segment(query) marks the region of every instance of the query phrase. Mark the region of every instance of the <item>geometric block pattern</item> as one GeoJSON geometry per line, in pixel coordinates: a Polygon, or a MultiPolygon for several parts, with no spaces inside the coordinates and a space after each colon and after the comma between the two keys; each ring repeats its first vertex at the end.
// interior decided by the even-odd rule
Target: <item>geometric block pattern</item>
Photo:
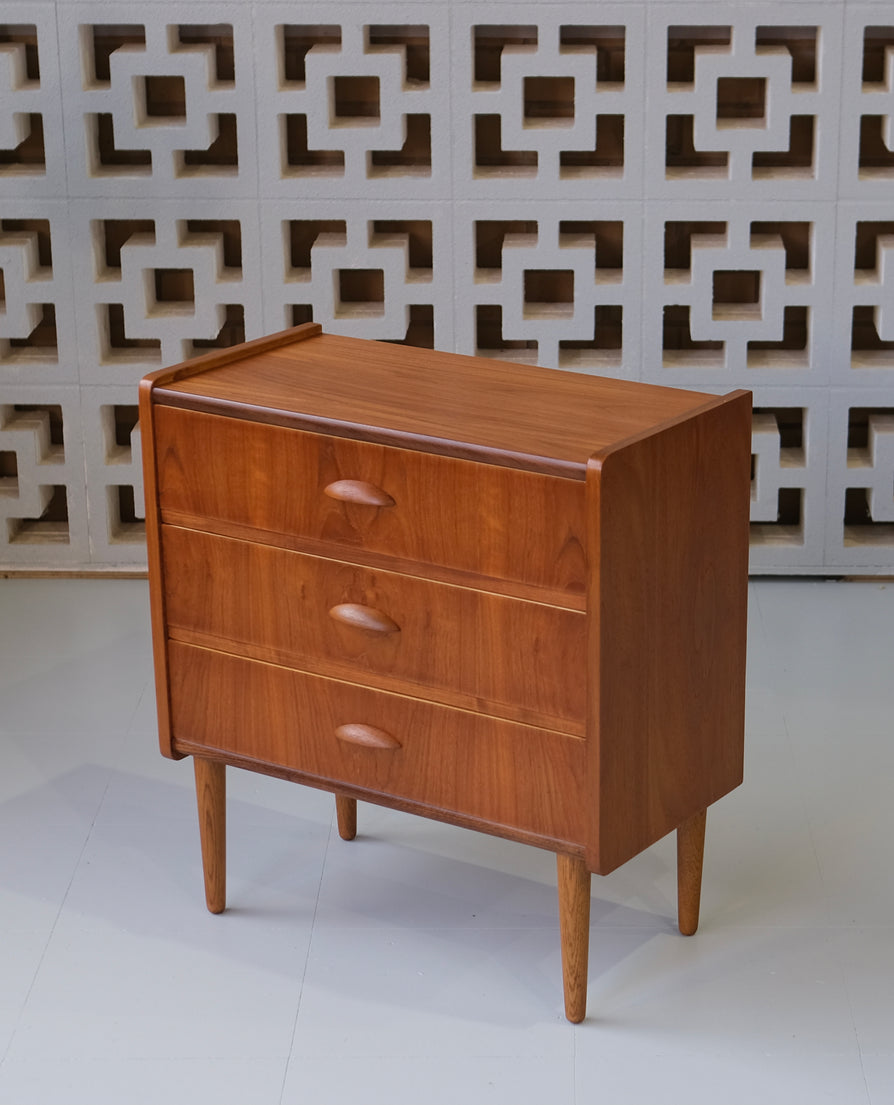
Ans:
{"type": "Polygon", "coordinates": [[[406,21],[407,7],[389,5],[364,14],[364,19],[339,19],[335,5],[307,4],[291,12],[272,6],[259,12],[255,30],[257,49],[266,61],[258,69],[259,93],[270,108],[260,118],[261,156],[268,160],[270,185],[282,195],[294,195],[308,184],[324,183],[322,194],[350,196],[385,196],[410,183],[416,193],[433,196],[449,194],[449,103],[442,93],[449,81],[450,57],[442,48],[449,34],[445,7],[437,5],[411,9],[413,21],[406,21]]]}
{"type": "Polygon", "coordinates": [[[818,574],[893,573],[894,561],[894,19],[885,3],[805,0],[714,8],[697,0],[645,0],[643,4],[386,2],[373,10],[353,2],[174,0],[0,0],[0,564],[101,569],[145,564],[136,383],[149,370],[311,319],[334,333],[714,392],[743,387],[753,391],[752,571],[818,574]]]}
{"type": "Polygon", "coordinates": [[[77,250],[92,270],[92,280],[82,282],[77,289],[80,342],[90,358],[81,380],[109,385],[127,380],[135,384],[146,371],[260,335],[262,331],[260,277],[255,213],[236,201],[219,201],[212,210],[194,201],[186,204],[156,203],[149,218],[144,204],[89,203],[76,205],[73,223],[77,250]]]}
{"type": "Polygon", "coordinates": [[[826,474],[821,468],[826,456],[828,409],[827,396],[822,388],[817,396],[802,388],[759,387],[755,390],[752,432],[751,570],[797,571],[818,570],[824,566],[824,523],[826,488],[826,474]]]}
{"type": "Polygon", "coordinates": [[[58,52],[55,11],[50,4],[23,5],[5,4],[0,12],[0,197],[59,195],[59,179],[65,180],[65,162],[62,138],[62,101],[58,78],[58,52]]]}
{"type": "Polygon", "coordinates": [[[601,203],[597,219],[571,219],[565,206],[543,203],[534,212],[523,204],[482,205],[477,218],[462,228],[460,259],[462,284],[472,292],[467,324],[459,328],[458,349],[469,354],[535,363],[545,366],[622,376],[635,372],[637,339],[640,322],[639,281],[640,232],[629,206],[601,203]]]}
{"type": "Polygon", "coordinates": [[[851,197],[889,198],[894,176],[894,17],[887,6],[849,5],[845,33],[846,49],[853,62],[843,72],[843,94],[848,106],[849,124],[841,135],[841,195],[851,197]]]}
{"type": "Polygon", "coordinates": [[[4,547],[4,560],[10,564],[27,566],[83,564],[89,556],[84,479],[83,449],[77,389],[23,388],[5,389],[4,401],[0,403],[0,540],[4,547]]]}
{"type": "Polygon", "coordinates": [[[890,206],[849,204],[842,204],[838,221],[838,253],[841,258],[836,285],[836,305],[843,315],[841,328],[836,334],[835,364],[837,380],[843,384],[876,385],[884,379],[894,380],[894,209],[890,206]]]}
{"type": "Polygon", "coordinates": [[[68,155],[78,194],[113,195],[123,183],[127,194],[235,194],[243,187],[240,178],[252,172],[255,154],[255,119],[251,80],[236,80],[251,69],[251,36],[246,12],[230,5],[214,5],[214,23],[209,23],[210,5],[190,4],[159,10],[152,20],[133,4],[104,3],[59,9],[79,49],[64,52],[68,155]]]}
{"type": "Polygon", "coordinates": [[[100,387],[84,389],[82,404],[87,467],[92,476],[87,487],[88,508],[91,521],[90,534],[92,555],[103,562],[122,564],[140,564],[145,562],[145,520],[144,491],[141,463],[140,427],[133,389],[128,387],[100,387]]]}
{"type": "Polygon", "coordinates": [[[646,169],[657,193],[713,197],[721,190],[732,196],[835,196],[839,162],[829,133],[838,119],[841,55],[837,47],[842,31],[843,5],[778,5],[729,11],[722,20],[688,20],[692,10],[663,4],[649,21],[650,45],[657,61],[661,55],[663,86],[649,114],[651,164],[646,169]]]}
{"type": "Polygon", "coordinates": [[[834,223],[828,204],[807,212],[790,203],[742,205],[721,212],[692,205],[674,205],[677,218],[655,219],[650,227],[651,240],[662,239],[663,270],[654,264],[646,275],[646,297],[661,310],[652,310],[647,319],[646,356],[664,370],[665,382],[684,385],[721,384],[735,374],[744,387],[803,378],[806,383],[826,382],[830,369],[829,339],[834,223]]]}
{"type": "Polygon", "coordinates": [[[852,569],[885,572],[894,552],[894,404],[889,390],[865,389],[855,394],[840,393],[833,396],[830,421],[842,432],[832,445],[828,497],[832,508],[826,513],[827,542],[838,541],[841,547],[840,560],[852,569]]]}
{"type": "Polygon", "coordinates": [[[442,259],[450,248],[445,226],[422,206],[417,219],[411,206],[378,207],[378,218],[369,219],[369,207],[339,208],[340,218],[332,219],[326,205],[278,205],[279,219],[266,223],[265,251],[279,262],[264,275],[270,292],[264,295],[269,330],[311,321],[319,322],[329,332],[406,343],[428,348],[443,347],[449,341],[452,324],[451,284],[442,264],[435,265],[435,255],[442,259]]]}
{"type": "Polygon", "coordinates": [[[555,197],[557,189],[568,195],[610,194],[623,184],[638,186],[642,163],[641,131],[643,111],[643,37],[640,13],[617,5],[602,5],[581,21],[582,11],[555,12],[548,6],[515,5],[510,25],[492,9],[473,8],[469,16],[462,8],[456,15],[470,48],[457,59],[463,79],[457,91],[457,105],[462,117],[456,120],[456,182],[462,193],[555,197]]]}
{"type": "Polygon", "coordinates": [[[0,199],[0,380],[6,383],[77,382],[77,340],[71,298],[71,279],[67,205],[52,201],[28,201],[0,199]]]}
{"type": "MultiPolygon", "coordinates": [[[[884,524],[894,523],[894,410],[884,411],[870,411],[865,414],[866,436],[866,445],[852,445],[849,449],[850,478],[856,480],[858,467],[861,471],[858,479],[865,488],[866,509],[871,524],[884,524]]],[[[856,417],[856,410],[852,408],[851,436],[855,437],[861,426],[856,417]]]]}

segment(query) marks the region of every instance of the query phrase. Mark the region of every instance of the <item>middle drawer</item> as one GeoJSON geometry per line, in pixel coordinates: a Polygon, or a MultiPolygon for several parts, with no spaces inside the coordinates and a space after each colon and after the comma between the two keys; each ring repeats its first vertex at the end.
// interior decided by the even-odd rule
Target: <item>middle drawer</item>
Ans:
{"type": "Polygon", "coordinates": [[[586,619],[583,613],[462,588],[173,526],[162,527],[166,620],[172,638],[400,693],[408,693],[451,705],[582,736],[585,722],[586,619]]]}

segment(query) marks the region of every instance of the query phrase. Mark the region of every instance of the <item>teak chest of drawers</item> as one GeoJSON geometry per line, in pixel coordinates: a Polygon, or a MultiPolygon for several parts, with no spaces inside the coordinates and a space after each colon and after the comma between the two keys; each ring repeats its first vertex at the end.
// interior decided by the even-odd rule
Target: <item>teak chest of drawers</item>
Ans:
{"type": "Polygon", "coordinates": [[[689,934],[697,927],[706,808],[742,781],[751,396],[743,391],[722,397],[332,336],[311,324],[151,374],[140,386],[160,744],[168,757],[194,756],[208,907],[221,912],[225,897],[225,764],[272,774],[334,791],[341,836],[354,836],[358,797],[556,851],[566,1014],[574,1022],[585,1016],[590,873],[607,873],[674,829],[678,836],[679,928],[689,934]]]}

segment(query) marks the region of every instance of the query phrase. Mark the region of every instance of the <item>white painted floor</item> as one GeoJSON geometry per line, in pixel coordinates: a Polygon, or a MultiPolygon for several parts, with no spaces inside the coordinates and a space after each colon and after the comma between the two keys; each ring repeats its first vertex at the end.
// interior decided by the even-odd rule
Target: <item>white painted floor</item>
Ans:
{"type": "Polygon", "coordinates": [[[146,584],[132,581],[0,581],[0,1104],[5,1105],[264,1105],[281,1102],[314,1105],[591,1105],[738,1105],[891,1105],[894,1087],[894,584],[765,580],[752,583],[746,784],[710,812],[701,931],[689,940],[674,932],[674,842],[669,838],[593,887],[588,1020],[575,1028],[563,1020],[554,858],[545,852],[361,804],[359,838],[349,845],[338,838],[329,794],[230,770],[228,912],[214,917],[204,910],[190,761],[169,762],[156,753],[146,584]]]}

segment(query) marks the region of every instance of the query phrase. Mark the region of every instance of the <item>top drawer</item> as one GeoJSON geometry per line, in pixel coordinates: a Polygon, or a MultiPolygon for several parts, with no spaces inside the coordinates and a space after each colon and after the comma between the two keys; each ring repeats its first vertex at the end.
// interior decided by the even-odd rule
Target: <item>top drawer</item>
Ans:
{"type": "Polygon", "coordinates": [[[163,521],[209,528],[219,523],[398,558],[546,589],[566,598],[565,605],[579,606],[585,587],[583,482],[375,444],[159,405],[155,411],[158,492],[163,521]]]}

